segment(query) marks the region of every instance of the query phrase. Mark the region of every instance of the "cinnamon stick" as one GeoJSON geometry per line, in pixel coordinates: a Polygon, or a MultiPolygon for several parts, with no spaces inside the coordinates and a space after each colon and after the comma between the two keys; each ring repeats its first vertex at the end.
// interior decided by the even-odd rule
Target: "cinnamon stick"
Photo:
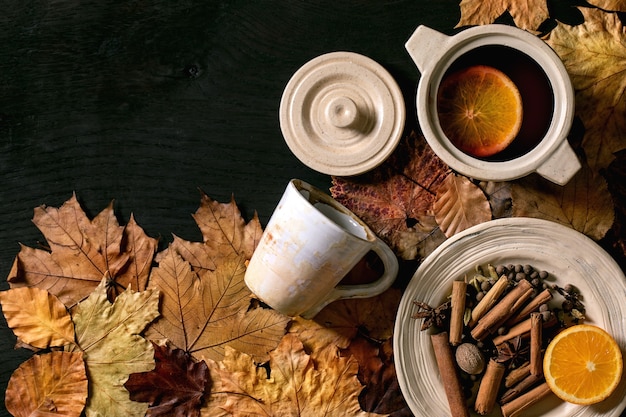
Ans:
{"type": "Polygon", "coordinates": [[[480,301],[472,310],[470,322],[467,324],[473,328],[480,318],[495,305],[508,286],[508,281],[507,277],[503,275],[497,280],[491,288],[480,301]]]}
{"type": "Polygon", "coordinates": [[[452,416],[455,417],[469,417],[469,412],[458,375],[455,360],[449,341],[449,336],[447,332],[440,333],[431,335],[431,340],[442,381],[452,416]]]}
{"type": "MultiPolygon", "coordinates": [[[[526,337],[530,337],[531,323],[530,317],[522,322],[518,323],[508,330],[508,332],[498,336],[495,336],[492,340],[493,344],[497,346],[498,345],[504,342],[512,339],[518,336],[526,337]]],[[[558,323],[556,316],[551,316],[549,320],[542,322],[542,328],[550,327],[558,323]]]]}
{"type": "Polygon", "coordinates": [[[552,293],[549,289],[545,289],[529,301],[527,305],[522,308],[519,312],[509,319],[506,323],[507,326],[511,326],[527,318],[533,312],[539,308],[539,306],[548,302],[552,299],[552,293]]]}
{"type": "Polygon", "coordinates": [[[531,313],[530,320],[531,324],[530,331],[530,372],[532,375],[539,376],[543,375],[543,365],[542,342],[542,338],[543,318],[542,314],[538,312],[531,313]]]}
{"type": "Polygon", "coordinates": [[[533,286],[526,280],[522,280],[482,317],[471,332],[473,338],[480,341],[492,333],[521,308],[531,296],[533,292],[533,286]]]}
{"type": "Polygon", "coordinates": [[[518,367],[509,371],[505,378],[505,384],[504,384],[506,388],[510,388],[514,386],[529,375],[530,375],[530,362],[526,362],[518,367]]]}
{"type": "Polygon", "coordinates": [[[485,372],[481,380],[475,402],[474,408],[476,412],[482,415],[488,414],[492,411],[495,404],[500,385],[505,372],[506,368],[503,364],[496,361],[494,359],[490,359],[485,372]]]}
{"type": "Polygon", "coordinates": [[[511,401],[501,406],[503,417],[518,417],[525,410],[546,396],[551,393],[551,391],[546,382],[544,382],[531,390],[511,401]]]}
{"type": "Polygon", "coordinates": [[[461,344],[464,325],[465,306],[467,283],[463,281],[454,281],[452,286],[451,303],[451,311],[449,335],[449,341],[452,346],[456,346],[461,344]]]}
{"type": "Polygon", "coordinates": [[[500,404],[504,404],[509,402],[513,400],[525,392],[538,382],[543,380],[543,376],[538,376],[530,374],[513,386],[504,392],[500,399],[500,404]]]}

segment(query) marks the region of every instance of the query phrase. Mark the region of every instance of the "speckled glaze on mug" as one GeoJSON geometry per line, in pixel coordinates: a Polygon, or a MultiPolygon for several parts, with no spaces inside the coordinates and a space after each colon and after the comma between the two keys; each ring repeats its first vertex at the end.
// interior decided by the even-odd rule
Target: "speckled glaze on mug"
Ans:
{"type": "Polygon", "coordinates": [[[419,26],[407,42],[405,47],[421,73],[416,96],[417,114],[421,129],[427,141],[435,153],[453,169],[462,174],[480,180],[506,181],[522,177],[534,172],[557,184],[565,185],[580,168],[581,164],[567,140],[574,116],[574,91],[565,67],[556,53],[542,40],[530,33],[512,26],[492,24],[467,29],[453,36],[448,36],[425,26],[419,26]],[[486,46],[504,46],[519,53],[533,61],[546,75],[553,98],[551,120],[543,136],[537,139],[537,144],[528,151],[509,159],[495,161],[476,158],[463,152],[452,144],[441,129],[437,112],[437,94],[439,86],[446,72],[457,60],[471,52],[486,46]]]}
{"type": "Polygon", "coordinates": [[[373,233],[365,223],[342,205],[320,190],[300,180],[295,179],[290,181],[278,205],[270,219],[245,273],[245,281],[250,290],[262,301],[285,315],[311,318],[330,302],[341,299],[373,297],[387,290],[395,280],[398,270],[398,259],[389,247],[373,233]],[[383,260],[384,272],[376,281],[367,284],[351,285],[338,285],[341,280],[371,249],[383,260]]]}

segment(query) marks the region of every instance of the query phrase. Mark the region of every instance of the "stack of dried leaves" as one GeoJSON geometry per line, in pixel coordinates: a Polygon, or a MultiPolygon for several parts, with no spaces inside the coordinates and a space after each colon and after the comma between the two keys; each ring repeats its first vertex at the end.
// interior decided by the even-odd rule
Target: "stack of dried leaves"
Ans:
{"type": "Polygon", "coordinates": [[[374,415],[362,409],[361,402],[374,412],[389,413],[406,408],[397,388],[390,347],[391,330],[400,295],[396,289],[365,302],[338,302],[318,315],[315,320],[289,319],[255,300],[243,281],[245,266],[263,232],[257,217],[246,223],[234,201],[219,204],[205,195],[194,217],[203,235],[203,242],[189,242],[175,236],[170,247],[157,254],[157,241],[147,236],[132,218],[127,226],[120,226],[110,205],[92,220],[87,217],[74,196],[60,208],[36,207],[33,221],[46,237],[49,247],[43,250],[22,246],[8,278],[11,289],[0,293],[0,301],[7,322],[18,338],[18,344],[37,353],[14,372],[6,392],[6,407],[14,416],[46,411],[78,416],[84,411],[88,416],[129,415],[241,416],[246,415],[374,415]],[[395,402],[382,401],[391,396],[395,402]]]}

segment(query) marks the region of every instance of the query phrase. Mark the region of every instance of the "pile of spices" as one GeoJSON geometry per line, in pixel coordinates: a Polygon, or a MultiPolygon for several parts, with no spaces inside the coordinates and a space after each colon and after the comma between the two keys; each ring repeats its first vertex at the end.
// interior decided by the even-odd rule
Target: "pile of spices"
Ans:
{"type": "Polygon", "coordinates": [[[421,330],[437,329],[430,337],[452,416],[469,416],[469,409],[473,408],[478,414],[485,415],[491,413],[498,403],[504,417],[514,417],[550,393],[543,375],[543,354],[549,341],[564,327],[578,323],[584,319],[584,307],[578,290],[571,285],[560,287],[550,283],[550,275],[529,265],[488,265],[484,268],[478,265],[473,275],[453,282],[450,297],[441,305],[434,307],[420,301],[413,301],[419,310],[411,317],[423,320],[421,330]]]}

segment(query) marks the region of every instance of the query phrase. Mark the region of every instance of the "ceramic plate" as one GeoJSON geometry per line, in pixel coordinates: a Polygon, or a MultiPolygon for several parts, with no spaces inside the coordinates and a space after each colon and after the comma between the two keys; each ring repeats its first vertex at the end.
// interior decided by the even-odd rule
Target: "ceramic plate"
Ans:
{"type": "MultiPolygon", "coordinates": [[[[586,309],[586,322],[603,328],[613,335],[621,347],[622,355],[626,358],[626,278],[616,262],[592,240],[570,228],[548,221],[526,218],[509,218],[496,220],[473,227],[447,240],[422,262],[409,283],[400,304],[394,329],[394,349],[398,378],[402,392],[412,412],[419,417],[448,416],[449,409],[431,346],[429,331],[420,331],[421,321],[410,318],[418,309],[412,304],[415,299],[433,306],[439,305],[450,293],[452,280],[457,280],[474,271],[476,265],[520,263],[548,271],[560,286],[571,283],[580,289],[586,309]]],[[[610,398],[594,406],[579,406],[563,402],[551,395],[531,407],[526,415],[558,417],[618,416],[626,407],[626,378],[622,377],[621,383],[610,398]]],[[[501,415],[498,406],[492,415],[501,415]]]]}

